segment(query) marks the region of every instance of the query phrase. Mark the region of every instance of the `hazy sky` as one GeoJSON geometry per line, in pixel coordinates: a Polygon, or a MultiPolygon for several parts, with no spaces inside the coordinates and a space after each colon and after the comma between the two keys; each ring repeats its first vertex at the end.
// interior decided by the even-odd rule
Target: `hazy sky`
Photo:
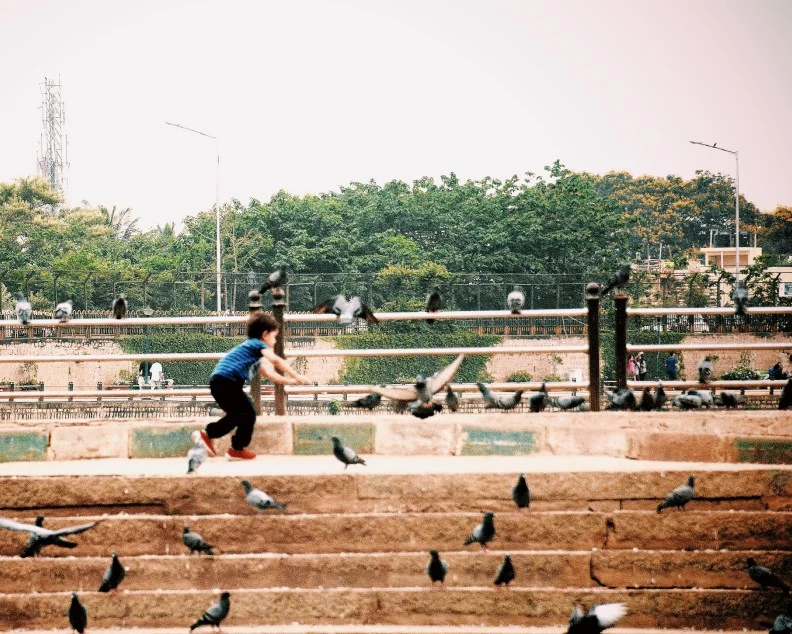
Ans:
{"type": "Polygon", "coordinates": [[[3,70],[0,86],[0,183],[35,173],[41,127],[40,86],[45,77],[61,77],[69,142],[68,201],[131,207],[146,227],[177,220],[214,204],[215,158],[213,141],[163,124],[170,120],[220,137],[221,199],[267,199],[281,188],[297,194],[327,192],[354,181],[410,180],[454,172],[461,178],[503,177],[540,170],[557,159],[573,170],[692,177],[697,168],[734,174],[733,156],[687,143],[693,138],[740,151],[740,191],[764,211],[792,201],[792,0],[527,1],[457,0],[354,1],[56,0],[0,0],[0,54],[3,70]]]}

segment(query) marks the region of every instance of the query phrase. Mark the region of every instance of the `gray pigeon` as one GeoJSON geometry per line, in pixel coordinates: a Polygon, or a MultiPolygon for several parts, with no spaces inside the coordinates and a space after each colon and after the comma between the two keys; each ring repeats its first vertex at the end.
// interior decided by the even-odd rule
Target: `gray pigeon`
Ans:
{"type": "Polygon", "coordinates": [[[687,503],[691,501],[694,496],[695,476],[691,475],[686,485],[682,485],[676,488],[667,496],[663,502],[658,505],[657,512],[661,513],[664,508],[678,507],[684,510],[687,503]]]}
{"type": "Polygon", "coordinates": [[[482,523],[477,525],[465,542],[464,547],[476,542],[480,543],[483,549],[487,548],[487,543],[491,541],[495,537],[496,533],[494,525],[494,512],[485,512],[482,523]]]}
{"type": "Polygon", "coordinates": [[[782,390],[781,394],[779,398],[778,409],[780,410],[784,410],[792,408],[792,378],[790,378],[784,386],[782,390]]]}
{"type": "Polygon", "coordinates": [[[75,548],[77,544],[63,538],[66,536],[85,532],[100,522],[96,522],[55,530],[51,530],[43,527],[44,516],[38,516],[35,525],[26,524],[5,518],[0,518],[0,527],[10,530],[30,533],[29,539],[20,556],[25,557],[37,556],[43,547],[53,545],[68,548],[75,548]]]}
{"type": "Polygon", "coordinates": [[[569,397],[560,397],[555,400],[555,405],[560,409],[566,411],[575,409],[582,405],[586,402],[586,398],[579,396],[571,396],[569,397]]]}
{"type": "Polygon", "coordinates": [[[60,303],[55,307],[54,316],[55,318],[60,320],[60,322],[67,322],[71,317],[73,309],[73,300],[69,299],[65,301],[60,303]]]}
{"type": "Polygon", "coordinates": [[[525,302],[525,297],[520,286],[514,286],[513,290],[507,295],[507,306],[512,314],[519,314],[525,302]]]}
{"type": "Polygon", "coordinates": [[[347,403],[346,407],[358,408],[372,410],[380,404],[381,400],[381,394],[373,393],[347,403]]]}
{"type": "Polygon", "coordinates": [[[208,555],[213,556],[214,554],[212,545],[206,543],[200,534],[190,531],[189,527],[185,526],[183,530],[183,543],[189,550],[191,555],[196,552],[200,553],[205,553],[208,555]]]}
{"type": "Polygon", "coordinates": [[[769,632],[769,634],[792,634],[792,603],[788,603],[783,614],[777,616],[772,627],[769,632]]]}
{"type": "Polygon", "coordinates": [[[15,312],[19,321],[24,325],[30,324],[33,314],[32,307],[29,301],[27,300],[22,292],[18,292],[16,295],[17,299],[15,306],[15,312]]]}
{"type": "Polygon", "coordinates": [[[719,405],[727,408],[728,409],[737,408],[743,401],[743,396],[740,394],[736,394],[728,392],[722,391],[719,396],[717,403],[719,405]]]}
{"type": "Polygon", "coordinates": [[[431,401],[427,404],[417,400],[409,404],[407,408],[407,411],[414,416],[420,419],[425,419],[433,416],[438,412],[442,411],[443,408],[441,404],[431,401]]]}
{"type": "Polygon", "coordinates": [[[116,590],[125,577],[126,571],[127,570],[120,562],[116,552],[112,552],[112,560],[110,565],[105,572],[100,586],[98,591],[106,593],[116,590]]]}
{"type": "Polygon", "coordinates": [[[652,411],[655,407],[655,403],[654,398],[649,387],[644,387],[642,394],[642,397],[640,405],[640,411],[652,411]]]}
{"type": "Polygon", "coordinates": [[[347,301],[345,297],[339,294],[312,308],[310,312],[316,314],[334,314],[338,316],[338,321],[339,325],[349,325],[358,317],[376,325],[379,321],[366,305],[356,295],[347,301]]]}
{"type": "Polygon", "coordinates": [[[285,510],[287,505],[279,503],[273,498],[259,489],[253,488],[248,480],[243,480],[241,483],[244,488],[246,496],[245,498],[248,503],[259,511],[264,511],[268,509],[272,509],[285,510]]]}
{"type": "Polygon", "coordinates": [[[458,412],[460,404],[460,399],[455,393],[452,389],[450,383],[447,387],[446,395],[444,401],[445,406],[449,411],[454,413],[458,412]]]}
{"type": "Polygon", "coordinates": [[[750,578],[760,585],[762,589],[769,588],[777,588],[783,591],[784,594],[790,594],[790,587],[774,573],[768,568],[760,565],[752,558],[747,558],[747,570],[750,578]]]}
{"type": "Polygon", "coordinates": [[[188,474],[196,472],[208,457],[208,452],[201,438],[200,431],[196,430],[192,432],[191,437],[194,443],[193,447],[189,450],[187,455],[188,459],[188,474]]]}
{"type": "Polygon", "coordinates": [[[526,481],[525,474],[521,473],[518,478],[517,482],[513,488],[512,493],[512,498],[518,509],[528,509],[530,505],[530,490],[526,481]]]}
{"type": "Polygon", "coordinates": [[[748,305],[749,295],[747,290],[743,281],[738,281],[734,290],[733,297],[736,315],[744,316],[746,313],[746,309],[748,305]]]}
{"type": "Polygon", "coordinates": [[[683,393],[673,398],[672,405],[681,409],[689,410],[692,409],[699,409],[703,404],[702,399],[698,396],[694,394],[687,394],[683,393]]]}
{"type": "Polygon", "coordinates": [[[710,407],[714,405],[715,401],[713,392],[709,390],[704,390],[691,389],[687,390],[687,395],[700,397],[703,406],[709,409],[710,407]]]}
{"type": "Polygon", "coordinates": [[[546,388],[546,384],[543,382],[540,387],[538,393],[529,397],[529,410],[533,413],[543,412],[549,401],[549,397],[546,388]]]}
{"type": "Polygon", "coordinates": [[[668,400],[662,383],[658,383],[658,384],[655,390],[654,397],[655,409],[659,410],[663,409],[663,407],[668,400]]]}
{"type": "Polygon", "coordinates": [[[222,622],[228,615],[230,610],[230,592],[223,592],[218,602],[211,605],[195,623],[190,626],[190,632],[203,625],[209,625],[219,630],[222,622]]]}
{"type": "Polygon", "coordinates": [[[275,288],[279,288],[285,284],[289,278],[285,267],[281,267],[270,274],[265,282],[260,288],[259,293],[263,296],[266,291],[275,288]]]}
{"type": "Polygon", "coordinates": [[[515,578],[516,574],[510,555],[507,554],[497,570],[494,582],[495,585],[501,587],[507,586],[515,578]]]}
{"type": "Polygon", "coordinates": [[[113,301],[112,308],[112,316],[116,319],[124,319],[126,316],[128,305],[124,293],[120,293],[118,297],[113,301]]]}
{"type": "MultiPolygon", "coordinates": [[[[441,297],[439,289],[436,285],[433,290],[427,295],[425,305],[425,312],[439,312],[441,305],[441,297]]],[[[433,325],[436,321],[433,319],[427,319],[426,322],[429,325],[433,325]]]]}
{"type": "Polygon", "coordinates": [[[522,396],[524,390],[518,390],[508,396],[495,394],[484,384],[479,382],[476,384],[482,395],[486,403],[485,409],[493,408],[503,410],[512,410],[520,403],[522,396]]]}
{"type": "Polygon", "coordinates": [[[427,379],[419,375],[414,385],[398,387],[373,387],[371,391],[396,401],[403,401],[405,408],[409,402],[417,400],[423,403],[429,403],[434,395],[444,388],[450,383],[464,359],[464,355],[460,354],[453,362],[427,379]]]}
{"type": "Polygon", "coordinates": [[[68,613],[69,622],[73,632],[77,632],[79,634],[83,634],[87,625],[87,610],[80,601],[75,591],[70,594],[72,598],[68,613]]]}
{"type": "Polygon", "coordinates": [[[430,550],[430,556],[431,558],[427,566],[427,573],[433,585],[438,582],[442,585],[446,576],[448,570],[448,566],[446,562],[440,558],[437,550],[430,550]]]}
{"type": "Polygon", "coordinates": [[[573,608],[573,611],[569,621],[569,626],[566,634],[598,634],[616,624],[627,612],[626,607],[620,603],[615,603],[611,604],[604,604],[594,605],[585,616],[581,606],[576,604],[573,608]]]}
{"type": "Polygon", "coordinates": [[[622,388],[614,392],[606,392],[605,394],[607,399],[610,403],[610,409],[619,410],[629,410],[633,411],[638,409],[637,400],[633,391],[628,388],[622,388]]]}
{"type": "Polygon", "coordinates": [[[335,457],[345,465],[345,469],[352,464],[360,464],[365,466],[366,462],[356,454],[354,450],[349,447],[343,445],[338,437],[333,436],[331,439],[333,444],[333,453],[335,457]]]}
{"type": "Polygon", "coordinates": [[[712,377],[713,369],[712,363],[710,358],[708,355],[705,359],[700,362],[697,368],[698,372],[699,379],[699,383],[706,384],[704,383],[709,383],[712,377]]]}
{"type": "Polygon", "coordinates": [[[602,297],[614,288],[620,289],[624,287],[630,279],[631,269],[630,265],[624,265],[615,273],[605,285],[600,292],[600,297],[602,297]]]}

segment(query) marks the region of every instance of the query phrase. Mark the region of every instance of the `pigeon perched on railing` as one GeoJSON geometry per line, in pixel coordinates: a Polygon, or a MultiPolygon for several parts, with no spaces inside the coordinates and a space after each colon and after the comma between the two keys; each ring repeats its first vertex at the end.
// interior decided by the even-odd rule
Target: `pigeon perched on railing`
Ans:
{"type": "Polygon", "coordinates": [[[618,269],[604,286],[600,292],[600,297],[602,297],[614,288],[621,289],[629,282],[631,271],[630,265],[624,265],[618,269]]]}
{"type": "Polygon", "coordinates": [[[433,416],[438,412],[442,411],[443,407],[440,403],[430,401],[429,403],[422,403],[417,400],[410,403],[407,407],[407,411],[414,416],[420,419],[425,419],[433,416]]]}
{"type": "Polygon", "coordinates": [[[695,476],[691,475],[688,479],[687,484],[679,486],[673,490],[657,508],[657,512],[661,513],[663,509],[667,508],[676,507],[684,510],[687,503],[691,501],[694,496],[695,476]]]}
{"type": "Polygon", "coordinates": [[[524,390],[518,390],[509,395],[501,395],[493,393],[485,384],[478,382],[476,384],[481,393],[486,403],[485,409],[489,409],[493,408],[503,410],[512,410],[520,403],[524,390]]]}
{"type": "Polygon", "coordinates": [[[507,587],[510,582],[515,578],[516,574],[510,555],[507,554],[504,559],[498,567],[494,581],[494,585],[501,587],[507,587]]]}
{"type": "Polygon", "coordinates": [[[518,480],[512,490],[512,498],[518,509],[529,509],[531,497],[530,494],[530,490],[526,481],[525,474],[521,473],[518,478],[518,480]]]}
{"type": "Polygon", "coordinates": [[[448,566],[446,562],[441,559],[437,550],[430,550],[430,556],[431,558],[427,566],[427,573],[433,585],[438,582],[442,585],[447,574],[448,570],[448,566]]]}
{"type": "Polygon", "coordinates": [[[73,631],[79,634],[83,634],[87,626],[87,610],[83,604],[80,601],[76,592],[71,592],[71,603],[68,612],[68,617],[70,625],[73,631]]]}
{"type": "Polygon", "coordinates": [[[520,287],[515,285],[512,291],[507,296],[507,306],[512,314],[520,314],[522,308],[525,302],[525,296],[520,287]]]}
{"type": "Polygon", "coordinates": [[[104,573],[102,581],[98,591],[105,593],[116,590],[125,577],[127,569],[120,562],[116,552],[112,552],[112,559],[111,563],[104,573]]]}
{"type": "Polygon", "coordinates": [[[126,316],[128,305],[126,298],[124,293],[120,293],[118,297],[113,301],[112,308],[112,316],[116,319],[124,319],[126,316]]]}
{"type": "Polygon", "coordinates": [[[247,480],[243,480],[241,483],[245,491],[245,498],[248,503],[260,512],[270,509],[286,510],[286,505],[278,502],[268,494],[259,489],[252,487],[251,483],[247,480]]]}
{"type": "Polygon", "coordinates": [[[448,385],[446,395],[444,401],[445,406],[450,412],[454,413],[458,412],[460,404],[460,399],[458,395],[452,390],[451,385],[448,385]]]}
{"type": "Polygon", "coordinates": [[[0,528],[16,531],[31,533],[28,542],[20,556],[25,557],[37,556],[43,547],[51,545],[67,548],[75,548],[77,544],[63,538],[69,535],[82,533],[96,526],[99,522],[93,522],[86,524],[54,530],[48,529],[43,527],[44,516],[38,516],[35,525],[26,524],[5,518],[0,518],[0,528]]]}
{"type": "Polygon", "coordinates": [[[790,378],[784,386],[782,390],[781,394],[779,398],[778,409],[780,410],[784,410],[792,408],[792,378],[790,378]]]}
{"type": "Polygon", "coordinates": [[[312,308],[310,312],[314,314],[334,314],[338,316],[338,321],[339,325],[348,325],[358,318],[363,319],[370,323],[377,324],[379,321],[366,305],[357,296],[353,296],[350,300],[347,300],[344,295],[339,295],[332,297],[312,308]]]}
{"type": "Polygon", "coordinates": [[[425,404],[431,402],[433,396],[443,389],[450,383],[464,359],[464,355],[460,354],[453,362],[427,379],[422,376],[418,376],[415,384],[411,386],[395,387],[373,387],[371,391],[396,401],[404,402],[405,406],[409,403],[417,400],[425,404]]]}
{"type": "Polygon", "coordinates": [[[586,399],[581,396],[570,396],[568,397],[560,397],[554,400],[553,402],[555,406],[564,411],[572,410],[579,407],[585,403],[586,399]]]}
{"type": "Polygon", "coordinates": [[[343,463],[346,469],[349,465],[356,464],[360,464],[366,466],[366,462],[356,454],[356,452],[351,448],[343,445],[338,437],[333,436],[331,440],[333,444],[333,453],[336,458],[343,463]]]}
{"type": "Polygon", "coordinates": [[[546,384],[543,382],[540,387],[538,393],[529,397],[529,410],[533,413],[543,412],[549,401],[549,397],[546,388],[546,384]]]}
{"type": "Polygon", "coordinates": [[[347,403],[346,407],[365,409],[372,410],[378,406],[381,402],[381,394],[372,393],[360,398],[354,400],[347,403]]]}
{"type": "Polygon", "coordinates": [[[16,295],[17,300],[15,304],[15,312],[18,320],[24,325],[30,324],[33,314],[32,307],[30,303],[22,292],[18,292],[16,295]]]}
{"type": "Polygon", "coordinates": [[[208,456],[208,452],[201,438],[200,431],[196,430],[192,432],[191,437],[194,443],[193,447],[189,450],[187,455],[188,459],[188,474],[196,472],[200,466],[204,463],[208,456]]]}
{"type": "Polygon", "coordinates": [[[285,284],[289,278],[285,267],[282,267],[269,274],[268,278],[260,288],[259,293],[263,296],[266,291],[275,288],[279,288],[285,284]]]}
{"type": "Polygon", "coordinates": [[[465,542],[463,546],[467,546],[473,543],[479,543],[483,549],[487,549],[487,543],[493,540],[496,534],[494,523],[494,512],[484,512],[483,521],[475,527],[470,535],[465,542]]]}
{"type": "MultiPolygon", "coordinates": [[[[438,287],[434,287],[434,289],[427,295],[425,305],[425,312],[439,312],[441,305],[441,295],[438,287]]],[[[433,319],[427,319],[426,322],[429,325],[433,325],[436,321],[433,319]]]]}
{"type": "Polygon", "coordinates": [[[743,281],[738,281],[732,297],[734,302],[735,310],[735,315],[745,316],[749,300],[749,295],[747,290],[743,281]]]}
{"type": "Polygon", "coordinates": [[[73,300],[69,299],[63,302],[59,303],[55,308],[54,317],[62,322],[67,322],[71,317],[73,309],[73,300]]]}
{"type": "Polygon", "coordinates": [[[184,544],[189,550],[189,554],[191,555],[197,551],[199,555],[202,553],[212,556],[214,555],[213,546],[205,542],[202,536],[198,533],[190,531],[189,526],[184,526],[182,540],[184,544]]]}
{"type": "Polygon", "coordinates": [[[581,606],[576,604],[573,608],[573,611],[569,621],[569,626],[566,634],[598,634],[616,624],[627,612],[626,607],[620,603],[615,603],[611,604],[606,604],[594,605],[585,616],[581,606]]]}
{"type": "Polygon", "coordinates": [[[777,588],[781,590],[786,594],[790,594],[790,587],[773,572],[767,567],[759,565],[754,559],[749,557],[746,562],[748,567],[747,571],[751,579],[760,585],[762,589],[769,588],[777,588]]]}
{"type": "Polygon", "coordinates": [[[223,592],[218,602],[211,605],[196,622],[190,626],[190,632],[199,627],[204,625],[208,625],[219,630],[222,622],[228,615],[230,610],[230,592],[223,592]]]}

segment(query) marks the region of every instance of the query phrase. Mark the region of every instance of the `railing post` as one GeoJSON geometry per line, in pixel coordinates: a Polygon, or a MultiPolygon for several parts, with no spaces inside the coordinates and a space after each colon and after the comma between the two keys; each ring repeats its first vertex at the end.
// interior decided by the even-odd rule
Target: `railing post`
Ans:
{"type": "MultiPolygon", "coordinates": [[[[261,415],[262,411],[261,396],[261,378],[260,374],[257,370],[251,378],[251,395],[257,415],[261,415]]],[[[261,297],[259,291],[255,290],[249,292],[249,303],[248,307],[250,316],[252,317],[261,311],[261,305],[260,301],[261,297]]]]}
{"type": "Polygon", "coordinates": [[[599,299],[599,284],[590,282],[586,289],[588,339],[589,351],[589,391],[590,411],[600,411],[600,393],[601,389],[600,356],[599,299]]]}
{"type": "MultiPolygon", "coordinates": [[[[71,381],[69,381],[67,387],[68,391],[74,391],[74,383],[71,381]]],[[[73,397],[68,397],[67,401],[69,402],[73,402],[73,397]]]]}
{"type": "Polygon", "coordinates": [[[614,296],[615,306],[615,362],[617,389],[623,389],[627,387],[626,364],[626,349],[627,317],[626,310],[628,297],[622,293],[618,293],[614,296]]]}
{"type": "MultiPolygon", "coordinates": [[[[284,357],[285,326],[284,317],[285,300],[284,290],[277,286],[271,289],[273,294],[272,313],[279,325],[275,346],[275,353],[279,356],[284,357]]],[[[274,387],[274,403],[275,415],[282,416],[286,414],[286,396],[284,386],[277,383],[274,387]]]]}

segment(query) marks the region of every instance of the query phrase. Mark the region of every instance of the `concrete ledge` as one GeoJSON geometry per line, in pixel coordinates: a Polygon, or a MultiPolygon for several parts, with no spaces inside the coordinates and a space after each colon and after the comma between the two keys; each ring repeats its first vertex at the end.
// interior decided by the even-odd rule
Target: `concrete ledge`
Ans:
{"type": "Polygon", "coordinates": [[[128,434],[126,430],[118,426],[108,426],[104,429],[102,434],[98,434],[93,427],[68,425],[55,427],[51,429],[49,441],[50,449],[48,457],[53,460],[73,460],[89,458],[97,458],[128,457],[128,434]]]}

